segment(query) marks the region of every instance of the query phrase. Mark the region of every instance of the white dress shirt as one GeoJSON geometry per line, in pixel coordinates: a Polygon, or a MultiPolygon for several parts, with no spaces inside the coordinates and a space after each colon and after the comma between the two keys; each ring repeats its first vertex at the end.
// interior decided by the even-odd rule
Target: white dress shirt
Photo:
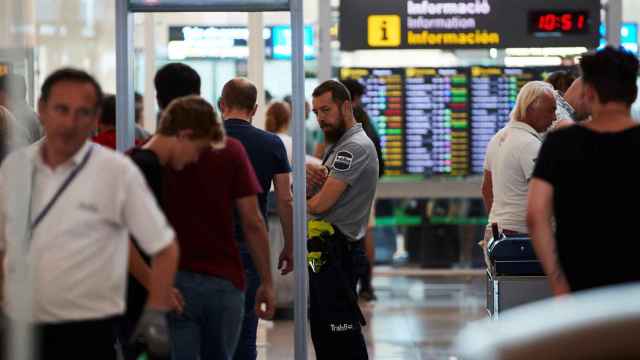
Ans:
{"type": "MultiPolygon", "coordinates": [[[[42,162],[40,142],[10,155],[0,169],[0,249],[5,250],[5,294],[9,294],[19,279],[14,275],[17,263],[26,259],[33,284],[33,319],[38,322],[52,322],[99,319],[123,313],[125,306],[126,277],[128,269],[128,249],[129,233],[135,236],[140,246],[147,254],[152,255],[170,245],[175,235],[157,204],[138,168],[127,157],[88,141],[71,159],[53,169],[42,162]],[[19,221],[26,215],[33,222],[74,168],[79,165],[91,146],[93,150],[86,165],[77,175],[33,232],[29,241],[29,231],[22,229],[26,224],[19,221]],[[22,191],[25,186],[33,191],[22,191]],[[30,207],[20,206],[27,203],[30,207]]],[[[6,303],[9,316],[15,304],[6,303]]]]}

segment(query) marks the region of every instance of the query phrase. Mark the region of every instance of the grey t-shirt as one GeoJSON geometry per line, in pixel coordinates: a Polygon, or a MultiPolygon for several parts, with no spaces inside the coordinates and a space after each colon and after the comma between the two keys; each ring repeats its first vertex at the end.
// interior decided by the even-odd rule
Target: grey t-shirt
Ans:
{"type": "Polygon", "coordinates": [[[337,144],[328,149],[329,153],[324,164],[330,168],[329,176],[345,182],[349,185],[330,210],[314,217],[329,222],[338,228],[341,232],[354,241],[359,240],[365,236],[371,205],[375,195],[378,177],[378,160],[374,144],[365,133],[361,124],[355,124],[351,129],[347,130],[337,144]]]}
{"type": "Polygon", "coordinates": [[[44,135],[40,120],[38,116],[30,106],[26,102],[22,101],[16,103],[12,105],[12,110],[13,114],[21,126],[27,133],[27,140],[28,144],[32,144],[41,139],[44,135]]]}

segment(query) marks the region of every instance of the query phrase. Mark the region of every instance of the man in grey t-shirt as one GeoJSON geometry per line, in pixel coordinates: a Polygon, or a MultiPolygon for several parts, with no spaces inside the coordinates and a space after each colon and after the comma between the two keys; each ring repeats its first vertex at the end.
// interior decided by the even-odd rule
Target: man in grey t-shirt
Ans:
{"type": "Polygon", "coordinates": [[[318,202],[322,201],[320,197],[314,197],[310,200],[310,213],[313,218],[325,220],[337,227],[351,241],[358,241],[365,236],[371,206],[376,190],[378,165],[377,155],[373,144],[364,131],[361,124],[356,123],[342,135],[341,139],[335,144],[329,147],[324,164],[327,169],[328,177],[334,181],[343,183],[344,189],[333,206],[320,210],[317,214],[311,211],[314,198],[318,202]]]}
{"type": "Polygon", "coordinates": [[[19,74],[12,73],[0,76],[0,106],[4,106],[10,111],[17,121],[14,125],[15,129],[14,132],[19,138],[19,142],[18,146],[25,146],[33,143],[39,140],[43,137],[43,130],[38,116],[32,108],[27,104],[26,99],[27,88],[26,87],[26,80],[19,74]]]}
{"type": "Polygon", "coordinates": [[[360,125],[355,121],[349,92],[340,82],[329,80],[318,86],[313,93],[313,110],[324,133],[328,146],[321,166],[307,165],[308,211],[312,219],[309,225],[309,242],[310,254],[322,253],[322,259],[317,261],[318,267],[310,267],[310,327],[317,359],[369,359],[360,326],[365,323],[358,308],[355,288],[358,275],[366,269],[366,260],[361,241],[365,234],[372,202],[375,194],[378,175],[378,161],[375,147],[360,125]]]}

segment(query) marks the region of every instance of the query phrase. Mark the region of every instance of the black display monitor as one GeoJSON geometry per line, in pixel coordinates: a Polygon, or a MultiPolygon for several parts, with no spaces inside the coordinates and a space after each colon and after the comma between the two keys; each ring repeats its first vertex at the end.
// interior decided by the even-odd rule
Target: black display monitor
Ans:
{"type": "Polygon", "coordinates": [[[468,88],[469,73],[467,68],[405,68],[405,117],[404,121],[405,135],[405,173],[426,176],[435,175],[466,176],[469,172],[469,127],[468,88]]]}
{"type": "Polygon", "coordinates": [[[572,68],[559,66],[537,67],[505,67],[499,66],[493,67],[473,66],[471,69],[470,88],[471,136],[470,156],[471,160],[471,174],[482,174],[484,170],[484,161],[486,148],[490,140],[496,132],[503,128],[510,119],[511,112],[515,105],[517,96],[520,90],[528,81],[543,80],[552,72],[558,70],[571,70],[572,68]]]}
{"type": "Polygon", "coordinates": [[[404,128],[404,99],[405,93],[403,69],[395,68],[341,68],[340,73],[340,80],[353,79],[358,81],[366,87],[362,100],[362,105],[376,128],[380,137],[383,156],[385,161],[384,176],[398,176],[405,175],[405,162],[404,145],[405,141],[404,128]]]}
{"type": "Polygon", "coordinates": [[[381,139],[382,150],[385,162],[384,175],[389,176],[400,176],[418,179],[439,175],[452,176],[466,176],[469,172],[469,123],[468,90],[469,73],[467,68],[341,68],[340,79],[356,79],[367,88],[361,102],[376,127],[381,139]]]}
{"type": "Polygon", "coordinates": [[[339,79],[355,79],[367,87],[362,102],[380,136],[385,165],[384,174],[391,177],[400,177],[418,180],[434,176],[451,176],[456,177],[483,173],[486,148],[493,135],[507,124],[521,88],[529,81],[543,80],[553,71],[571,69],[567,67],[529,67],[474,66],[470,67],[435,68],[340,68],[339,79]]]}

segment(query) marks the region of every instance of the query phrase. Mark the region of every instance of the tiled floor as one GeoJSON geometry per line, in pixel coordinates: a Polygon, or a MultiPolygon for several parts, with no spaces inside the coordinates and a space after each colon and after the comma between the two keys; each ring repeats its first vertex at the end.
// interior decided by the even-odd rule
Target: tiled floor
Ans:
{"type": "MultiPolygon", "coordinates": [[[[484,278],[481,272],[446,272],[396,271],[386,268],[375,271],[380,275],[373,279],[379,301],[361,304],[368,322],[365,333],[371,359],[392,360],[457,359],[452,343],[456,335],[467,322],[487,316],[484,307],[484,278]]],[[[261,323],[258,336],[259,360],[270,360],[293,359],[293,321],[280,321],[261,323]]],[[[312,347],[309,339],[309,359],[314,359],[312,347]]]]}

